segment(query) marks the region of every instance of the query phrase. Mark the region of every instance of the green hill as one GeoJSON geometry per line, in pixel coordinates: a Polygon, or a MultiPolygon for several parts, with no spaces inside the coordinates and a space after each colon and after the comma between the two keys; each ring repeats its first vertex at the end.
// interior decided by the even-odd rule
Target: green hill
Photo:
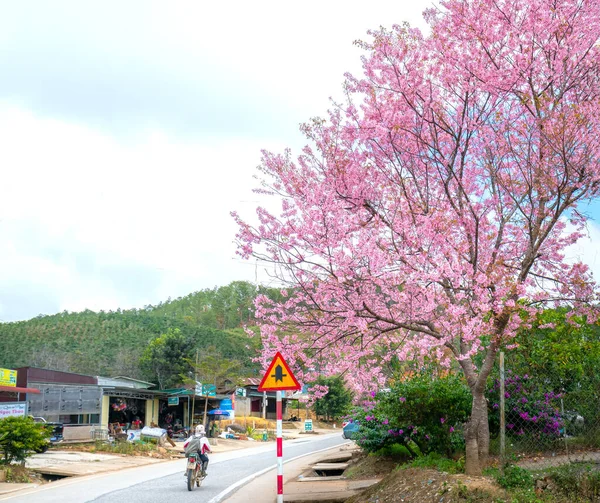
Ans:
{"type": "Polygon", "coordinates": [[[255,375],[259,369],[252,361],[260,347],[260,338],[249,338],[241,327],[254,324],[253,300],[259,292],[275,297],[279,292],[245,282],[237,281],[226,286],[203,290],[153,306],[149,305],[141,309],[121,310],[106,312],[87,311],[76,313],[65,312],[47,316],[40,316],[27,321],[7,323],[0,323],[0,367],[11,368],[29,365],[94,375],[126,375],[131,377],[152,380],[152,376],[145,374],[139,365],[139,358],[149,342],[169,329],[179,329],[182,334],[191,341],[190,357],[194,355],[196,349],[205,349],[212,346],[225,358],[240,361],[244,372],[249,375],[255,375]]]}

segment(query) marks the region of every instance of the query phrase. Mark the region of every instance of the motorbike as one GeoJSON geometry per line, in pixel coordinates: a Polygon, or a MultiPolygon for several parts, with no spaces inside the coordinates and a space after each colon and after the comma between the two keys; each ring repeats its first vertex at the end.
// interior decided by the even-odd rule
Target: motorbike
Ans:
{"type": "Polygon", "coordinates": [[[187,461],[187,471],[186,475],[187,485],[188,491],[192,491],[195,485],[199,488],[206,475],[203,469],[203,463],[201,459],[199,454],[193,453],[188,456],[187,461]]]}
{"type": "Polygon", "coordinates": [[[167,434],[171,439],[180,440],[185,440],[189,435],[189,428],[183,427],[177,427],[179,426],[174,427],[170,425],[166,426],[167,434]]]}

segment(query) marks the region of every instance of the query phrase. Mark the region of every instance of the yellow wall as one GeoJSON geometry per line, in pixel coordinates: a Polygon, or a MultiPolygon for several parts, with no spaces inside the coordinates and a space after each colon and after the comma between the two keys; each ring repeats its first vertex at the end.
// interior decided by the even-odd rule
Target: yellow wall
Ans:
{"type": "Polygon", "coordinates": [[[152,422],[158,424],[159,402],[157,398],[152,400],[147,400],[146,405],[145,422],[144,424],[149,426],[152,422]]]}
{"type": "Polygon", "coordinates": [[[110,397],[106,395],[103,395],[102,400],[101,424],[102,429],[103,428],[108,429],[109,415],[109,403],[110,397]]]}

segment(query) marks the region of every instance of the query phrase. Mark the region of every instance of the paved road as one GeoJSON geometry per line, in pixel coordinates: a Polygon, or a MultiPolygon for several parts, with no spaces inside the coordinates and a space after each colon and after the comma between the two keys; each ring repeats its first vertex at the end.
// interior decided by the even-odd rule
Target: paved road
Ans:
{"type": "MultiPolygon", "coordinates": [[[[145,503],[199,501],[214,503],[218,502],[234,484],[261,471],[274,468],[276,463],[275,443],[259,447],[213,454],[208,470],[209,474],[201,487],[189,492],[183,475],[185,468],[185,459],[106,474],[80,479],[75,478],[47,485],[30,493],[0,499],[15,503],[81,503],[85,502],[104,503],[113,503],[117,501],[125,501],[129,503],[145,503]]],[[[301,455],[336,446],[347,442],[337,433],[286,441],[283,448],[284,462],[301,455]]],[[[253,501],[250,494],[248,501],[253,501]]],[[[239,491],[245,490],[240,486],[239,491]]]]}

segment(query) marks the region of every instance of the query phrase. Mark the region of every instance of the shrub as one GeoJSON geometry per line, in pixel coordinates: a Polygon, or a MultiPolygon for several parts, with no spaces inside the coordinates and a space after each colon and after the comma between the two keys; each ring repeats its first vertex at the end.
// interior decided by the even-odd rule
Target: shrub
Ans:
{"type": "Polygon", "coordinates": [[[433,452],[450,457],[456,452],[464,449],[464,441],[462,433],[462,424],[468,419],[471,408],[471,398],[468,388],[458,376],[449,376],[442,378],[434,378],[427,373],[395,384],[390,390],[374,394],[371,400],[364,401],[361,408],[354,411],[353,419],[359,421],[360,427],[356,440],[358,444],[368,452],[373,452],[394,444],[401,444],[408,450],[412,457],[433,452]]]}
{"type": "Polygon", "coordinates": [[[31,417],[8,417],[0,420],[0,438],[2,438],[1,446],[3,453],[2,464],[10,464],[16,461],[24,464],[25,459],[36,451],[42,450],[47,447],[51,432],[41,423],[35,423],[31,417]]]}
{"type": "MultiPolygon", "coordinates": [[[[526,374],[522,376],[512,374],[509,369],[505,382],[505,406],[506,428],[507,435],[517,439],[534,440],[536,445],[553,442],[560,437],[564,424],[560,411],[558,400],[562,397],[550,390],[544,390],[540,384],[526,374]]],[[[491,431],[499,431],[499,380],[496,379],[488,391],[490,428],[491,431]]]]}

